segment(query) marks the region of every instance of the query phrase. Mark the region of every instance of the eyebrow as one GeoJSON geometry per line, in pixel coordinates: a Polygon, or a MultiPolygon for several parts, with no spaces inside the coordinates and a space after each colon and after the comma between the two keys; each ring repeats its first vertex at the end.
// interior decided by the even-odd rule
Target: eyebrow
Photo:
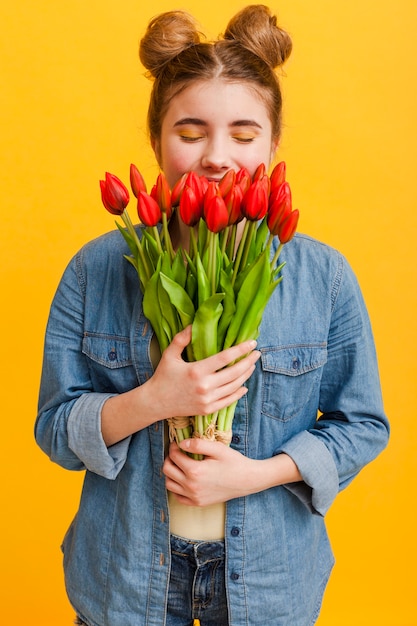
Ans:
{"type": "MultiPolygon", "coordinates": [[[[204,120],[197,118],[187,117],[179,120],[175,122],[174,127],[186,125],[190,125],[206,127],[209,125],[204,120]]],[[[234,121],[229,125],[232,127],[246,127],[250,126],[260,128],[261,130],[262,126],[254,120],[250,119],[243,119],[234,121]]]]}

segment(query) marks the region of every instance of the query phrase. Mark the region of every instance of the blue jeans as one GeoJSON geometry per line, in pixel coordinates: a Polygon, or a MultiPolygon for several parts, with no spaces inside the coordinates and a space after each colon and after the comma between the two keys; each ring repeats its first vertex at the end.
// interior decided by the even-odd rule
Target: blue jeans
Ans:
{"type": "Polygon", "coordinates": [[[171,574],[169,588],[166,626],[192,626],[194,618],[200,620],[201,626],[228,626],[228,615],[225,585],[225,550],[223,541],[208,542],[204,541],[193,541],[171,535],[171,574]]]}

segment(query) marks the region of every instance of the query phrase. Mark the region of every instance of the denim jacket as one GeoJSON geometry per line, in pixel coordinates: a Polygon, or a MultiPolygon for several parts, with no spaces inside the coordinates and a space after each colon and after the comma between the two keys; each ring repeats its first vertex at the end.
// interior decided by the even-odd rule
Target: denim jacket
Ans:
{"type": "MultiPolygon", "coordinates": [[[[386,446],[389,426],[383,411],[374,345],[366,309],[354,275],[342,255],[327,246],[304,235],[298,235],[283,249],[284,277],[266,307],[257,344],[262,355],[248,383],[249,391],[238,403],[233,426],[232,447],[251,458],[263,459],[284,452],[294,458],[304,481],[229,501],[225,510],[226,580],[230,626],[307,626],[315,623],[333,562],[323,517],[337,494],[386,446]]],[[[100,411],[106,399],[144,383],[153,373],[150,356],[152,330],[142,311],[142,298],[134,268],[122,257],[127,251],[121,234],[115,231],[88,243],[69,263],[54,299],[47,328],[36,437],[40,446],[53,461],[70,470],[86,470],[80,506],[63,542],[65,576],[68,595],[77,612],[89,626],[159,626],[164,625],[170,566],[168,502],[162,467],[164,459],[164,426],[159,421],[107,449],[100,431],[100,411]]]]}

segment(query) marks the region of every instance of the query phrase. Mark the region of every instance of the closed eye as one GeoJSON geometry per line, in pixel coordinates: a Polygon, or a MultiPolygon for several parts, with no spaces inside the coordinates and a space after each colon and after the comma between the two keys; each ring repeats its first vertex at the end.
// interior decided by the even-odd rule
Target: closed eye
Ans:
{"type": "Polygon", "coordinates": [[[234,140],[240,143],[249,143],[253,142],[256,136],[254,134],[250,133],[241,133],[237,134],[234,134],[233,137],[234,140]]]}
{"type": "Polygon", "coordinates": [[[203,139],[203,135],[200,133],[184,132],[180,132],[179,135],[180,139],[185,142],[190,142],[188,143],[196,142],[202,139],[203,139]]]}

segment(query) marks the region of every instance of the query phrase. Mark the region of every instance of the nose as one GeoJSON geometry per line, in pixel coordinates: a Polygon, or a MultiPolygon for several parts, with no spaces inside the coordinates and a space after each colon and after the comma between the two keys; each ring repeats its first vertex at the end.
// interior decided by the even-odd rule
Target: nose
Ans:
{"type": "Polygon", "coordinates": [[[212,139],[205,144],[205,145],[201,160],[201,164],[204,169],[213,172],[219,172],[227,170],[231,168],[232,164],[224,141],[219,138],[212,139]]]}

